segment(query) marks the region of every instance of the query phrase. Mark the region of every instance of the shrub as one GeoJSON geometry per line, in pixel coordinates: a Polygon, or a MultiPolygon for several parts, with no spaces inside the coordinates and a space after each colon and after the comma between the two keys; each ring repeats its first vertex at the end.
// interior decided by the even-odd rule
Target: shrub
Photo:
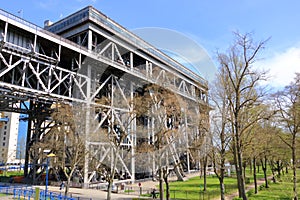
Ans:
{"type": "Polygon", "coordinates": [[[264,185],[260,185],[259,188],[259,190],[262,190],[265,186],[264,185]]]}
{"type": "Polygon", "coordinates": [[[249,190],[247,193],[248,198],[249,197],[253,195],[254,191],[253,190],[249,190]]]}
{"type": "Polygon", "coordinates": [[[245,184],[250,184],[250,178],[249,177],[245,177],[245,184]]]}

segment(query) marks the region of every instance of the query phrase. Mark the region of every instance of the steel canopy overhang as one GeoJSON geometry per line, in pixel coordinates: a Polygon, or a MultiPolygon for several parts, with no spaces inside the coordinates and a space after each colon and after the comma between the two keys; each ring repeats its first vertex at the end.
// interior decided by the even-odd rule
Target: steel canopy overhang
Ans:
{"type": "Polygon", "coordinates": [[[69,29],[79,25],[85,22],[89,21],[93,22],[99,26],[102,26],[105,30],[109,30],[113,35],[118,37],[132,45],[137,49],[141,50],[155,58],[159,60],[163,63],[169,67],[174,69],[189,79],[193,79],[193,80],[202,84],[206,89],[208,82],[200,76],[181,64],[176,61],[142,39],[129,31],[108,17],[96,9],[91,6],[88,6],[77,12],[59,21],[54,23],[45,29],[58,34],[61,34],[65,32],[69,29]]]}

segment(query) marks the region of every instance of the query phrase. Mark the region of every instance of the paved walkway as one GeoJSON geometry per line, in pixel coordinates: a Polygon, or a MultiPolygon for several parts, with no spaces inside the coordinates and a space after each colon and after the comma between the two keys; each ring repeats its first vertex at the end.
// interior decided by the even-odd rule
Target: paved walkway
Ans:
{"type": "MultiPolygon", "coordinates": [[[[70,194],[74,197],[80,197],[80,198],[88,200],[90,198],[94,200],[102,200],[106,199],[106,197],[107,193],[104,191],[92,189],[71,188],[70,189],[70,194]]],[[[130,195],[119,193],[118,194],[112,193],[112,199],[117,200],[132,200],[132,198],[137,198],[140,196],[136,195],[130,195]]],[[[146,182],[141,182],[141,187],[146,188],[158,188],[158,181],[144,181],[146,182]]],[[[229,194],[225,196],[226,200],[230,200],[236,198],[234,197],[238,197],[238,192],[234,192],[236,193],[229,194]]],[[[49,185],[48,190],[54,192],[59,192],[63,193],[65,191],[59,190],[59,187],[50,186],[49,185]]],[[[192,173],[187,175],[187,178],[196,177],[194,176],[199,176],[199,173],[192,173]]],[[[246,187],[246,191],[248,191],[254,188],[254,182],[246,187]]],[[[1,197],[0,196],[1,200],[10,200],[14,198],[11,196],[7,196],[5,197],[1,197]]],[[[262,179],[257,181],[258,187],[264,184],[264,180],[262,179]]],[[[127,186],[131,186],[136,187],[138,186],[138,182],[135,183],[127,186]]],[[[176,180],[176,177],[172,177],[171,176],[170,181],[175,180],[176,180]]],[[[44,186],[37,186],[35,187],[39,187],[44,190],[44,186]]],[[[218,198],[215,198],[215,200],[219,200],[219,196],[218,198]]],[[[146,199],[152,199],[150,198],[143,198],[146,199]]]]}
{"type": "MultiPolygon", "coordinates": [[[[141,182],[141,187],[150,188],[154,188],[158,189],[159,182],[157,181],[153,181],[149,180],[151,181],[141,181],[140,184],[141,182]]],[[[196,172],[194,173],[186,174],[186,179],[187,179],[198,176],[198,177],[200,176],[200,172],[196,172]]],[[[177,179],[177,177],[175,176],[171,176],[169,179],[169,181],[176,181],[177,179]]],[[[129,184],[128,186],[138,186],[139,181],[137,181],[137,182],[133,184],[129,184]]]]}
{"type": "MultiPolygon", "coordinates": [[[[69,193],[71,195],[74,197],[79,197],[84,199],[87,200],[90,198],[93,200],[102,200],[106,199],[107,193],[107,192],[101,190],[89,189],[74,188],[70,188],[69,193]]],[[[112,199],[115,200],[132,200],[132,198],[148,199],[152,199],[153,198],[140,197],[137,195],[131,195],[119,193],[118,194],[112,193],[112,199]]],[[[141,181],[141,187],[147,189],[149,189],[158,188],[159,181],[153,181],[149,180],[151,181],[141,181]]],[[[62,195],[64,191],[60,190],[59,187],[52,186],[48,186],[48,191],[56,192],[58,193],[62,193],[62,195]]],[[[185,176],[188,178],[192,177],[199,176],[199,173],[192,173],[185,176]]],[[[13,199],[13,196],[8,196],[4,197],[0,197],[1,200],[9,200],[13,199]]],[[[126,185],[128,187],[132,186],[133,187],[138,187],[139,182],[134,183],[126,185]]],[[[170,177],[169,181],[175,181],[177,177],[170,177]]],[[[33,186],[35,187],[39,187],[44,190],[44,186],[33,186]]]]}

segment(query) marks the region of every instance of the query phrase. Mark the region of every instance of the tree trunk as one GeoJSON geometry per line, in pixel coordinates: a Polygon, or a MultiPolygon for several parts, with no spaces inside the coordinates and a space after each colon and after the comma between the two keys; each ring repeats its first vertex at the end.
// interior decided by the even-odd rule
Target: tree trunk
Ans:
{"type": "Polygon", "coordinates": [[[263,173],[264,173],[265,184],[265,188],[269,188],[267,177],[267,159],[265,155],[265,158],[261,160],[262,164],[263,173]]]}
{"type": "Polygon", "coordinates": [[[250,170],[250,174],[254,173],[253,172],[253,165],[252,167],[253,164],[254,163],[250,162],[250,168],[249,166],[250,170]]]}
{"type": "MultiPolygon", "coordinates": [[[[236,145],[237,161],[237,167],[236,165],[237,172],[237,176],[239,192],[239,197],[243,199],[243,200],[247,200],[247,198],[245,190],[245,185],[243,172],[242,167],[243,169],[242,160],[242,154],[240,146],[240,141],[239,134],[238,130],[235,134],[236,145]]],[[[235,129],[237,130],[239,129],[238,126],[239,126],[237,122],[235,125],[235,129]]],[[[236,120],[238,119],[237,117],[236,120]]]]}
{"type": "Polygon", "coordinates": [[[292,161],[293,177],[293,198],[294,200],[298,200],[297,189],[297,183],[296,168],[296,143],[295,145],[296,137],[295,139],[296,135],[296,134],[293,135],[292,150],[292,161]]]}
{"type": "Polygon", "coordinates": [[[253,175],[255,190],[255,194],[259,193],[258,192],[257,182],[256,171],[256,159],[254,156],[253,161],[253,175]]]}
{"type": "Polygon", "coordinates": [[[281,164],[279,160],[276,161],[277,165],[278,178],[280,178],[281,174],[281,168],[282,168],[281,164]]]}
{"type": "Polygon", "coordinates": [[[65,196],[68,196],[70,185],[71,180],[70,179],[72,178],[68,177],[67,182],[67,184],[65,186],[65,196]]]}
{"type": "Polygon", "coordinates": [[[68,196],[70,186],[72,174],[73,174],[73,172],[72,170],[70,174],[67,174],[65,171],[65,175],[67,178],[67,182],[65,186],[65,196],[68,196]]]}
{"type": "Polygon", "coordinates": [[[163,170],[163,177],[166,187],[166,200],[170,200],[170,192],[168,178],[168,174],[169,176],[168,172],[168,168],[166,167],[167,168],[163,170]]]}
{"type": "MultiPolygon", "coordinates": [[[[235,145],[234,143],[233,150],[234,163],[236,174],[238,174],[238,167],[237,164],[238,166],[237,161],[237,155],[235,145]]],[[[240,180],[238,179],[238,175],[237,178],[237,183],[239,196],[239,198],[241,193],[240,188],[241,188],[240,185],[240,180]]]]}
{"type": "Polygon", "coordinates": [[[273,183],[276,183],[275,172],[276,171],[272,170],[272,179],[273,183]]]}
{"type": "Polygon", "coordinates": [[[204,180],[203,185],[203,191],[206,191],[207,189],[207,156],[205,156],[203,162],[203,177],[204,179],[203,182],[204,180]]]}
{"type": "Polygon", "coordinates": [[[218,178],[219,181],[220,191],[221,200],[225,200],[225,187],[224,183],[225,169],[225,153],[226,151],[224,145],[224,137],[222,137],[224,135],[221,135],[221,144],[222,147],[220,153],[221,158],[220,163],[220,173],[217,172],[217,168],[215,154],[214,150],[213,152],[213,168],[215,173],[218,178]]]}
{"type": "Polygon", "coordinates": [[[220,188],[221,200],[225,200],[225,190],[224,179],[223,178],[219,178],[220,186],[220,188]]]}
{"type": "Polygon", "coordinates": [[[243,175],[245,181],[246,178],[246,162],[244,162],[243,165],[243,175]]]}
{"type": "Polygon", "coordinates": [[[113,149],[113,155],[114,157],[112,163],[113,161],[113,165],[108,179],[108,187],[107,196],[107,200],[111,200],[111,195],[113,183],[113,180],[115,175],[117,163],[118,161],[117,154],[119,151],[119,146],[117,146],[116,149],[113,149]]]}
{"type": "Polygon", "coordinates": [[[242,167],[242,162],[241,153],[238,153],[238,166],[237,177],[239,180],[240,185],[239,183],[240,191],[240,196],[243,200],[247,200],[246,192],[245,189],[245,185],[243,172],[242,167]]]}
{"type": "Polygon", "coordinates": [[[201,179],[203,176],[203,163],[201,162],[201,158],[199,163],[200,167],[199,165],[200,172],[200,174],[199,178],[201,179]]]}
{"type": "Polygon", "coordinates": [[[164,199],[164,195],[163,180],[162,170],[163,169],[159,168],[159,191],[160,195],[159,193],[160,200],[163,200],[164,199]]]}
{"type": "MultiPolygon", "coordinates": [[[[225,169],[225,158],[222,158],[221,160],[220,173],[218,177],[220,185],[220,188],[221,200],[225,200],[225,187],[224,183],[225,169]]],[[[214,165],[214,169],[216,173],[216,168],[214,165]]]]}
{"type": "Polygon", "coordinates": [[[170,200],[170,192],[169,185],[168,181],[165,182],[166,186],[166,200],[170,200]]]}
{"type": "Polygon", "coordinates": [[[113,178],[111,176],[108,181],[107,197],[107,200],[111,200],[111,194],[113,182],[113,178]]]}

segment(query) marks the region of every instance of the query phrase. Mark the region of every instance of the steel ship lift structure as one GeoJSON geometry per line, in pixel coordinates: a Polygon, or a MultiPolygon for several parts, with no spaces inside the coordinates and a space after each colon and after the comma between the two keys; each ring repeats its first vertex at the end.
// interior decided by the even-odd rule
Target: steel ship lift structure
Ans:
{"type": "MultiPolygon", "coordinates": [[[[49,118],[51,111],[51,106],[56,102],[67,102],[71,104],[81,103],[86,107],[84,132],[86,140],[86,146],[94,157],[98,157],[99,164],[105,160],[111,161],[111,149],[108,144],[90,136],[91,133],[97,133],[104,123],[117,124],[123,124],[124,116],[131,108],[130,101],[143,85],[151,83],[170,88],[185,99],[203,107],[208,106],[207,95],[208,88],[206,80],[172,59],[121,26],[91,6],[89,6],[53,24],[48,23],[42,28],[0,9],[0,111],[25,113],[29,115],[29,122],[26,145],[25,174],[36,183],[38,179],[37,171],[43,166],[42,161],[37,156],[37,152],[31,151],[33,144],[39,142],[47,133],[53,123],[45,123],[49,118]],[[113,100],[104,113],[101,109],[103,105],[98,101],[103,95],[113,100]],[[97,120],[96,127],[90,124],[97,120]]],[[[134,182],[139,171],[135,155],[135,147],[139,145],[139,138],[136,125],[137,121],[133,120],[130,126],[130,133],[122,145],[125,150],[118,155],[120,162],[117,168],[126,172],[130,181],[134,182]]],[[[186,144],[186,171],[191,169],[188,148],[193,136],[199,134],[200,130],[198,126],[189,125],[186,118],[181,126],[183,134],[183,140],[186,144]]],[[[90,160],[87,156],[83,168],[83,181],[85,186],[94,181],[97,173],[89,168],[90,160]]],[[[174,161],[181,158],[175,147],[170,148],[174,161]]],[[[198,115],[201,109],[195,106],[195,111],[198,115]]],[[[151,126],[148,120],[145,126],[151,126]]],[[[151,170],[155,171],[155,164],[151,170]]]]}

